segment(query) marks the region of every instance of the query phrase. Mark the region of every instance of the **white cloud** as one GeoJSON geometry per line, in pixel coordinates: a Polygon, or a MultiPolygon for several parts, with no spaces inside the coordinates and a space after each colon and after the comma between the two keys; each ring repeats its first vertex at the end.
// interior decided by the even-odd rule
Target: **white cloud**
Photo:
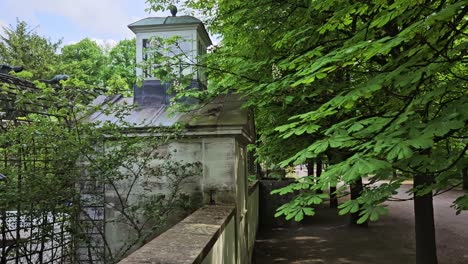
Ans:
{"type": "MultiPolygon", "coordinates": [[[[5,25],[14,24],[15,16],[25,21],[32,27],[38,26],[37,31],[40,35],[49,36],[55,40],[63,38],[65,44],[70,44],[75,40],[85,38],[83,37],[95,38],[98,43],[102,45],[116,45],[113,40],[130,39],[135,37],[133,33],[127,27],[127,25],[148,16],[165,16],[170,15],[168,11],[159,12],[148,14],[143,11],[148,5],[145,0],[0,0],[0,17],[3,21],[5,25]]],[[[215,36],[214,42],[219,42],[215,36]]],[[[181,10],[180,15],[185,14],[181,10]]]]}
{"type": "MultiPolygon", "coordinates": [[[[114,39],[107,39],[95,38],[91,38],[89,39],[95,42],[100,46],[109,46],[113,47],[117,45],[119,41],[118,41],[114,39]]],[[[64,43],[64,45],[70,45],[75,44],[81,41],[82,40],[72,40],[64,43]]]]}
{"type": "Polygon", "coordinates": [[[78,43],[80,41],[74,40],[70,40],[72,41],[68,41],[62,44],[64,45],[62,46],[71,45],[78,43]]]}
{"type": "MultiPolygon", "coordinates": [[[[110,51],[111,49],[117,45],[119,41],[118,41],[114,39],[107,39],[93,38],[89,38],[93,41],[99,46],[106,52],[110,51]]],[[[75,44],[79,42],[81,40],[71,40],[73,41],[68,41],[63,44],[63,46],[65,46],[75,44]]]]}
{"type": "Polygon", "coordinates": [[[118,43],[118,41],[113,39],[105,39],[91,38],[92,41],[96,42],[99,46],[105,50],[109,50],[116,46],[118,43]]]}

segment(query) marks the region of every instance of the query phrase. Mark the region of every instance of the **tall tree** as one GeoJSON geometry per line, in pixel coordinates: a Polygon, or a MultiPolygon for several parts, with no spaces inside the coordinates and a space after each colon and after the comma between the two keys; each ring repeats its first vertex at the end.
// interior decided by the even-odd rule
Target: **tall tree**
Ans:
{"type": "MultiPolygon", "coordinates": [[[[437,264],[432,203],[432,191],[460,184],[460,169],[466,164],[468,108],[467,69],[467,20],[468,4],[467,0],[431,1],[301,1],[286,1],[195,0],[185,1],[188,6],[200,9],[209,18],[211,30],[223,36],[222,46],[210,55],[208,67],[211,71],[211,89],[220,93],[230,89],[246,95],[247,103],[261,113],[256,118],[279,114],[273,103],[284,103],[288,111],[287,118],[276,121],[283,124],[275,129],[278,133],[261,134],[270,142],[282,142],[277,138],[314,138],[313,144],[305,143],[300,150],[281,165],[302,164],[307,160],[332,151],[345,152],[351,154],[323,172],[317,185],[306,179],[282,190],[286,192],[300,189],[315,190],[336,186],[337,182],[353,184],[363,176],[370,176],[372,181],[387,180],[389,183],[362,189],[360,198],[351,200],[340,206],[342,214],[360,212],[359,222],[376,219],[387,210],[381,203],[394,193],[404,179],[413,178],[414,182],[417,263],[437,264]]],[[[321,200],[315,192],[304,192],[292,202],[280,208],[280,213],[289,218],[301,219],[304,214],[313,214],[312,204],[321,200]]],[[[468,194],[456,199],[454,206],[459,210],[468,209],[468,194]]],[[[153,10],[164,10],[164,4],[172,1],[150,1],[153,10]]],[[[258,151],[276,148],[262,144],[258,151]]]]}
{"type": "Polygon", "coordinates": [[[107,64],[107,58],[102,50],[97,43],[87,38],[86,38],[75,44],[66,45],[62,48],[62,52],[60,56],[61,63],[60,68],[61,73],[69,75],[72,78],[79,80],[88,86],[104,86],[103,76],[104,76],[105,67],[107,64]]]}
{"type": "Polygon", "coordinates": [[[123,40],[119,42],[116,46],[111,49],[108,55],[107,66],[104,71],[104,75],[103,77],[107,87],[110,87],[121,92],[130,91],[133,86],[136,82],[136,39],[130,40],[123,40]]]}
{"type": "Polygon", "coordinates": [[[32,73],[34,78],[50,78],[50,76],[54,74],[58,60],[57,51],[62,41],[52,42],[51,40],[37,34],[34,28],[29,27],[25,21],[17,20],[16,25],[11,25],[8,27],[3,27],[3,32],[0,36],[0,64],[7,64],[17,66],[21,66],[28,71],[32,73]]]}

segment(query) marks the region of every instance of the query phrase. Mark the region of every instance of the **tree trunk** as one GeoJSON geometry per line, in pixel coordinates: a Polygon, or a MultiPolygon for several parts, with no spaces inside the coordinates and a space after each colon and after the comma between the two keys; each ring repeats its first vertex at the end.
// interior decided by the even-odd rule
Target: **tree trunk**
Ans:
{"type": "Polygon", "coordinates": [[[337,188],[335,187],[330,187],[330,208],[337,208],[338,206],[338,201],[335,191],[336,193],[337,188]]]}
{"type": "MultiPolygon", "coordinates": [[[[351,199],[355,200],[360,197],[363,190],[363,185],[362,178],[359,178],[354,182],[350,185],[350,189],[351,199]]],[[[357,222],[360,217],[359,215],[361,211],[361,209],[356,212],[350,214],[350,225],[353,226],[364,227],[368,227],[368,221],[363,222],[365,223],[358,224],[357,222]]]]}
{"type": "Polygon", "coordinates": [[[314,175],[314,164],[313,160],[309,159],[311,160],[308,160],[307,164],[307,168],[308,176],[314,175]]]}
{"type": "MultiPolygon", "coordinates": [[[[338,152],[334,152],[330,154],[328,154],[328,160],[330,165],[333,165],[338,163],[344,160],[345,159],[343,153],[338,152]]],[[[330,208],[337,208],[338,206],[338,201],[336,193],[335,193],[337,189],[336,187],[331,187],[331,185],[329,189],[330,193],[330,208]]]]}
{"type": "MultiPolygon", "coordinates": [[[[435,230],[433,210],[433,201],[432,192],[430,192],[421,196],[415,195],[414,198],[415,226],[416,254],[416,264],[438,264],[437,256],[435,234],[435,230]]],[[[414,175],[414,188],[415,188],[431,184],[433,180],[433,177],[429,175],[414,175]]]]}
{"type": "Polygon", "coordinates": [[[468,191],[468,167],[466,167],[462,169],[463,186],[463,190],[464,190],[468,191]]]}
{"type": "MultiPolygon", "coordinates": [[[[323,170],[323,165],[322,160],[321,158],[317,158],[316,161],[316,177],[319,178],[320,178],[321,175],[323,170]]],[[[324,192],[320,189],[316,191],[318,192],[316,193],[322,193],[324,192]]],[[[317,181],[318,183],[318,178],[317,181]]]]}

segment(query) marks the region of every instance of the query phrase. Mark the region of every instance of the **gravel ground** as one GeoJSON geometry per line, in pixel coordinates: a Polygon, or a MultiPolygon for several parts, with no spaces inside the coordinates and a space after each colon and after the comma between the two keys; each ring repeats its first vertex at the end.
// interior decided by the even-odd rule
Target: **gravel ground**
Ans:
{"type": "MultiPolygon", "coordinates": [[[[414,222],[413,205],[412,200],[403,202],[387,202],[390,214],[381,218],[378,222],[370,224],[369,228],[352,228],[347,225],[348,217],[339,217],[334,209],[324,208],[319,209],[317,215],[309,219],[304,224],[294,227],[261,230],[257,238],[254,259],[257,264],[282,263],[300,264],[305,263],[348,264],[415,264],[414,222]]],[[[463,191],[451,191],[434,197],[436,230],[439,264],[468,264],[468,211],[457,216],[450,206],[456,197],[461,195],[463,191]]],[[[400,190],[399,198],[405,198],[409,186],[403,186],[400,190]]]]}

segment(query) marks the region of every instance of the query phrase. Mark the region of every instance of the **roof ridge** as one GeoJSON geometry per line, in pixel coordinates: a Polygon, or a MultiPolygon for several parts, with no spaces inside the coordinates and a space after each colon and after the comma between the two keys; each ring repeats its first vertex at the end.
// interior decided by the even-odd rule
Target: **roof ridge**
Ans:
{"type": "Polygon", "coordinates": [[[153,17],[147,17],[139,20],[128,25],[129,28],[133,28],[151,26],[155,26],[183,24],[203,24],[203,22],[198,18],[193,16],[187,15],[182,15],[184,16],[180,16],[172,17],[174,16],[160,17],[155,16],[153,17]]]}

